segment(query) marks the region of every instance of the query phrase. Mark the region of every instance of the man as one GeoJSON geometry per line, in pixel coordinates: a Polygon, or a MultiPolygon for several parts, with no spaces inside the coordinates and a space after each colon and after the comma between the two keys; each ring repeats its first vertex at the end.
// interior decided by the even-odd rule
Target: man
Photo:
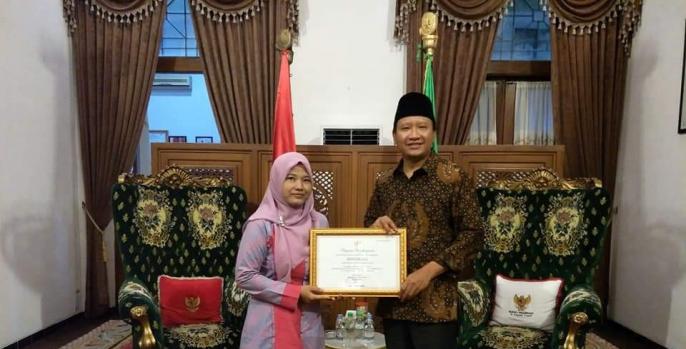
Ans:
{"type": "Polygon", "coordinates": [[[482,243],[482,235],[473,184],[468,175],[452,162],[440,158],[431,152],[431,146],[435,133],[435,123],[431,101],[423,94],[412,92],[403,96],[399,101],[394,121],[393,138],[403,157],[397,167],[382,174],[378,180],[365,217],[365,225],[392,231],[400,227],[407,228],[408,261],[407,265],[408,277],[401,287],[400,298],[380,298],[377,312],[383,319],[387,349],[418,348],[455,348],[457,333],[457,281],[472,276],[473,260],[482,243]]]}

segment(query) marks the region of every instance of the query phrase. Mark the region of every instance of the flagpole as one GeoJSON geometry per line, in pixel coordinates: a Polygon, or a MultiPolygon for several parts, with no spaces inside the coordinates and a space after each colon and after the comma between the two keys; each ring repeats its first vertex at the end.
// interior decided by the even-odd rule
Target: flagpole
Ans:
{"type": "MultiPolygon", "coordinates": [[[[433,57],[435,49],[437,45],[438,37],[436,33],[437,25],[437,17],[435,13],[431,12],[425,12],[422,17],[419,31],[422,41],[422,50],[424,54],[425,62],[425,67],[423,87],[423,92],[431,101],[434,114],[434,120],[437,124],[436,116],[434,82],[433,75],[433,57]]],[[[435,135],[432,144],[432,152],[438,153],[438,146],[437,135],[435,135]]]]}
{"type": "Polygon", "coordinates": [[[280,63],[276,95],[275,101],[274,114],[273,137],[272,136],[273,150],[272,155],[274,160],[283,153],[296,151],[292,107],[290,80],[290,68],[293,58],[291,34],[288,29],[284,29],[279,34],[276,41],[276,47],[280,54],[280,63]]]}

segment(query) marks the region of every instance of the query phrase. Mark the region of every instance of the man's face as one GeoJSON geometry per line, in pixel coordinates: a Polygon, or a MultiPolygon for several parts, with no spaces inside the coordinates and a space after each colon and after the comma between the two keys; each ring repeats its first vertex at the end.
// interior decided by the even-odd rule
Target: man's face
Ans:
{"type": "Polygon", "coordinates": [[[432,121],[426,117],[422,116],[410,116],[401,118],[397,121],[396,128],[393,134],[394,140],[403,157],[414,159],[422,159],[429,155],[434,137],[434,131],[432,121]]]}

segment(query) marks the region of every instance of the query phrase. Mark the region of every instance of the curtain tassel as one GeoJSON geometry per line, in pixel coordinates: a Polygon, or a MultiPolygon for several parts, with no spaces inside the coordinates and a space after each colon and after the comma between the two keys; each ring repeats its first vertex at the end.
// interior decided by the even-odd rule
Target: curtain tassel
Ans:
{"type": "Polygon", "coordinates": [[[104,239],[105,233],[96,222],[87,208],[86,204],[83,200],[82,203],[82,208],[91,224],[93,225],[100,234],[101,235],[102,249],[102,254],[103,262],[107,264],[107,260],[106,247],[104,239]]]}

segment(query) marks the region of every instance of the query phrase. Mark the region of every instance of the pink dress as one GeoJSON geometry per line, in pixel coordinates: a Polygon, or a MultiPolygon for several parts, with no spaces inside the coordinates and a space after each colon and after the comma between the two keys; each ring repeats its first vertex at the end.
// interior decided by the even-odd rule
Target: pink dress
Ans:
{"type": "MultiPolygon", "coordinates": [[[[276,281],[274,250],[274,229],[279,229],[267,220],[257,220],[248,222],[243,233],[236,264],[236,284],[251,295],[246,318],[241,336],[240,348],[251,349],[320,349],[324,348],[324,333],[318,304],[298,304],[301,286],[308,283],[308,260],[291,269],[291,282],[276,281]]],[[[328,227],[325,216],[319,216],[320,221],[315,226],[328,227]]]]}

